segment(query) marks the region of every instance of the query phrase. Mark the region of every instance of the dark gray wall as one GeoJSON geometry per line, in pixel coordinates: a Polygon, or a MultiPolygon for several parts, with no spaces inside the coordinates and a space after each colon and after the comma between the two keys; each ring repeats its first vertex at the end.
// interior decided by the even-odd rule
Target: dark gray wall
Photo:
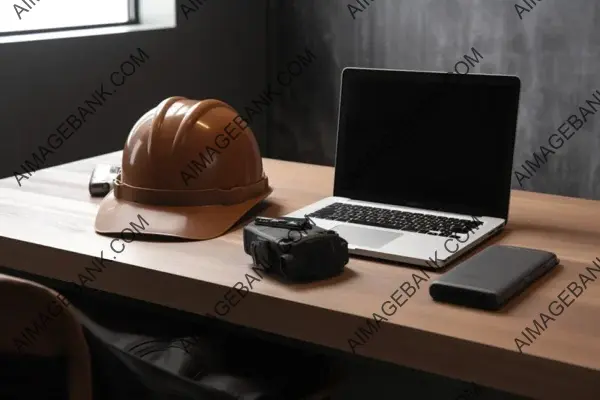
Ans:
{"type": "MultiPolygon", "coordinates": [[[[285,62],[293,48],[308,43],[318,50],[319,70],[306,76],[302,85],[294,87],[294,95],[274,107],[269,138],[270,153],[273,157],[333,165],[334,159],[338,101],[341,70],[347,66],[452,71],[456,62],[475,45],[485,58],[471,72],[515,74],[521,77],[522,88],[514,167],[518,167],[527,160],[533,160],[533,150],[540,154],[540,145],[548,146],[548,138],[585,100],[592,99],[592,92],[600,87],[600,3],[593,0],[544,0],[528,12],[523,10],[521,21],[514,4],[526,5],[522,0],[377,0],[353,18],[346,5],[351,4],[361,8],[356,2],[337,0],[272,0],[270,7],[271,68],[285,62]]],[[[598,157],[600,116],[589,116],[586,125],[553,154],[532,178],[522,180],[524,189],[528,190],[588,198],[600,199],[600,162],[598,157]]],[[[513,173],[513,188],[520,187],[513,173]]]]}
{"type": "MultiPolygon", "coordinates": [[[[0,129],[3,139],[0,145],[0,177],[13,176],[13,171],[22,172],[20,166],[25,159],[32,160],[32,154],[65,119],[71,113],[77,114],[77,108],[97,90],[103,81],[107,88],[111,73],[118,70],[122,62],[128,60],[131,53],[138,54],[137,48],[142,48],[149,57],[101,107],[97,107],[96,113],[53,154],[47,155],[46,167],[122,149],[131,127],[141,115],[167,97],[179,95],[197,99],[214,98],[223,100],[240,109],[264,90],[266,83],[266,44],[266,1],[220,0],[206,3],[199,11],[189,14],[187,21],[178,7],[178,24],[177,29],[79,38],[8,44],[0,44],[0,129]]],[[[253,126],[256,136],[264,147],[265,131],[264,116],[259,116],[253,126]]],[[[27,181],[22,179],[23,189],[27,186],[27,181]]]]}

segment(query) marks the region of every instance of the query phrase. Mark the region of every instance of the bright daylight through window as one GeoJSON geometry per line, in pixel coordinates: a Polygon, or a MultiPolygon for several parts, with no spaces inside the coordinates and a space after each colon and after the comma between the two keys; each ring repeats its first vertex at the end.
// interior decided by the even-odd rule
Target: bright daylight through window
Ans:
{"type": "Polygon", "coordinates": [[[5,34],[9,32],[22,33],[42,30],[115,24],[130,22],[130,0],[0,0],[0,34],[5,34]]]}

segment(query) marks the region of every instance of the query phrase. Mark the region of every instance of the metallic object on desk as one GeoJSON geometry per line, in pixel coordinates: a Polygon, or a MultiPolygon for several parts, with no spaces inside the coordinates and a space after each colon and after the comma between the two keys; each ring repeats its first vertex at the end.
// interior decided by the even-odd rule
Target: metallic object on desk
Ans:
{"type": "Polygon", "coordinates": [[[104,197],[114,188],[114,181],[120,173],[121,169],[118,165],[98,164],[94,169],[90,178],[89,185],[89,192],[92,197],[104,197]]]}

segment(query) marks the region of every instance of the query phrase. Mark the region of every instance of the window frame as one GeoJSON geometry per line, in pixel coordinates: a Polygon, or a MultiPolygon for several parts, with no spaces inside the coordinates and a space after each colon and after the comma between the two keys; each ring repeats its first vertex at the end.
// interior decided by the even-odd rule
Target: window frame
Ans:
{"type": "Polygon", "coordinates": [[[121,23],[113,23],[90,25],[71,26],[58,28],[52,28],[31,30],[0,32],[0,38],[9,36],[24,35],[28,35],[48,33],[68,31],[72,31],[89,29],[128,26],[140,24],[140,0],[128,0],[128,21],[121,23]]]}

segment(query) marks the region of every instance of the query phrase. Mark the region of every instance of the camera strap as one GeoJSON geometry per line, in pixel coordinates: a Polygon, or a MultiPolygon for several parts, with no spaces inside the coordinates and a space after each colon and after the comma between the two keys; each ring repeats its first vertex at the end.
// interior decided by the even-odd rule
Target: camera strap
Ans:
{"type": "Polygon", "coordinates": [[[268,270],[272,267],[269,261],[269,250],[270,244],[268,241],[259,239],[252,242],[250,246],[250,250],[254,265],[258,266],[259,265],[263,267],[268,270]]]}
{"type": "Polygon", "coordinates": [[[257,266],[260,265],[267,271],[277,268],[278,271],[283,277],[288,278],[283,264],[287,258],[289,262],[289,256],[285,254],[280,254],[277,252],[273,253],[270,242],[266,240],[256,240],[250,244],[250,252],[253,260],[253,264],[257,266]],[[278,265],[273,265],[275,260],[276,259],[278,265]]]}

